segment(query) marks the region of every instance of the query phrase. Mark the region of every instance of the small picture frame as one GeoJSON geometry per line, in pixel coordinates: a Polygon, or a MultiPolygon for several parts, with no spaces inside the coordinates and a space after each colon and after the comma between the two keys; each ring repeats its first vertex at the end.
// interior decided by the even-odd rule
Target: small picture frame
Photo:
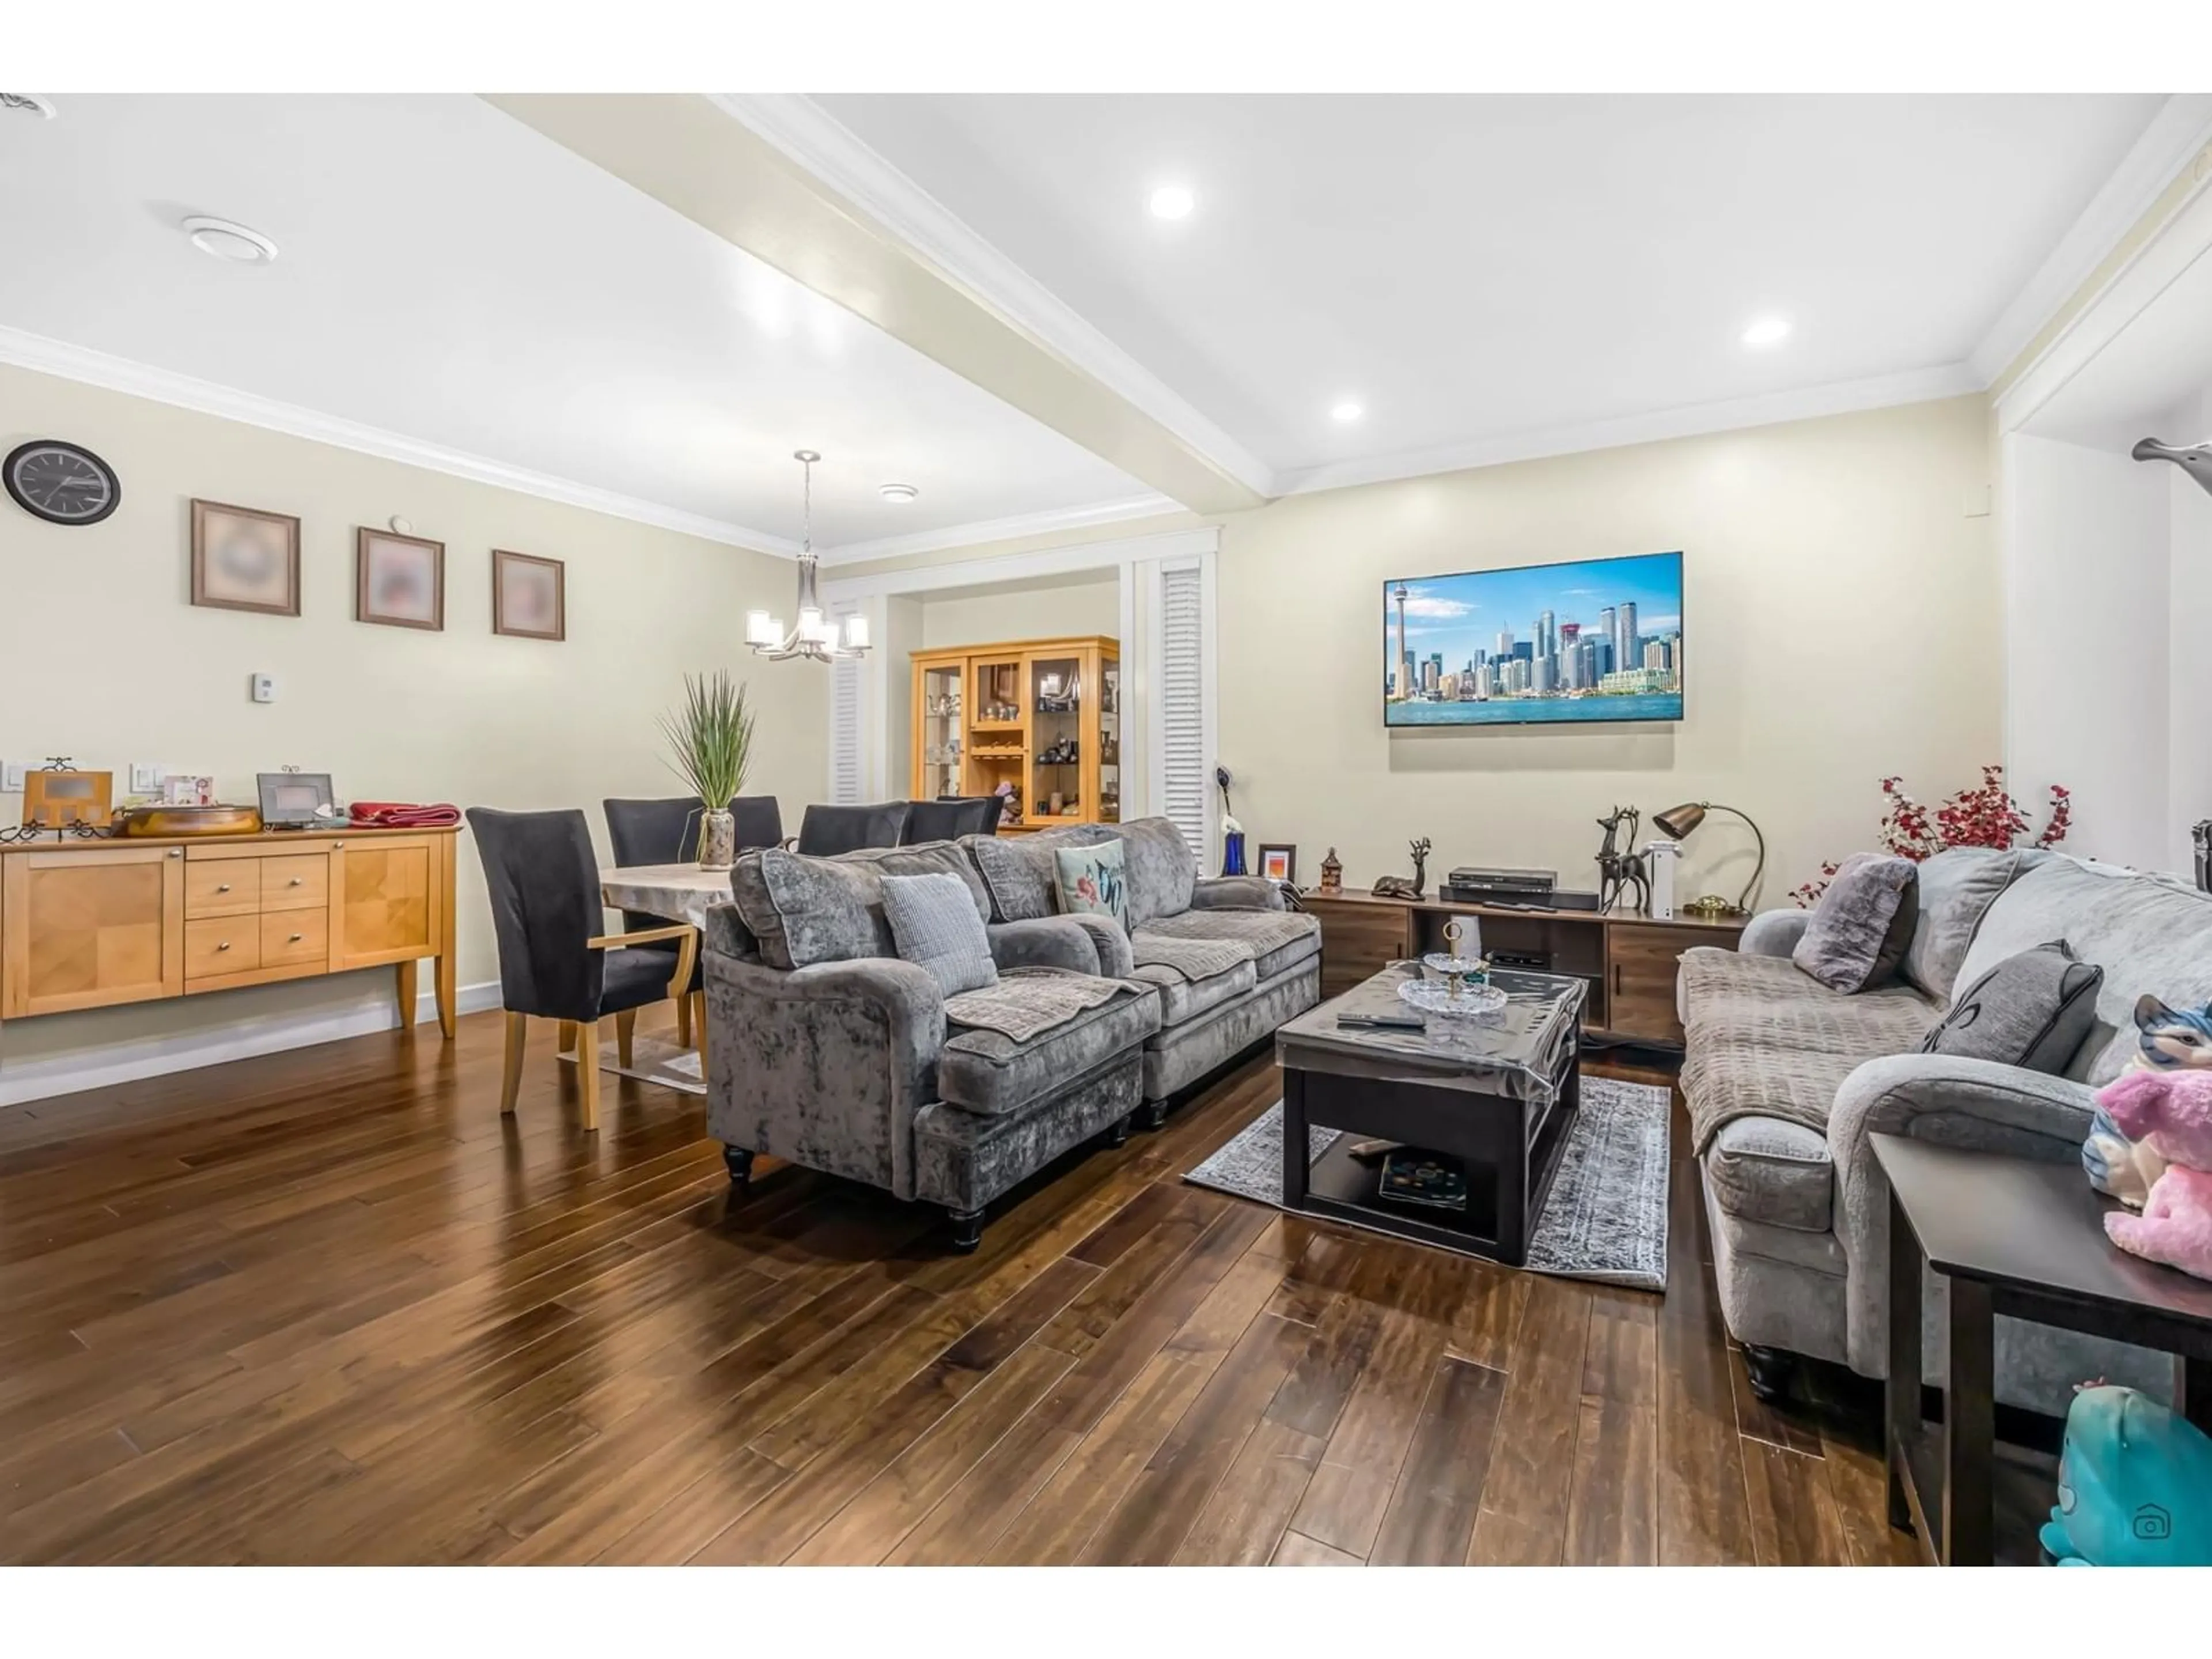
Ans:
{"type": "Polygon", "coordinates": [[[1261,844],[1257,849],[1258,874],[1266,880],[1296,885],[1296,847],[1292,844],[1261,844]]]}
{"type": "Polygon", "coordinates": [[[216,805],[212,776],[170,774],[163,778],[160,793],[161,805],[177,806],[216,805]]]}
{"type": "Polygon", "coordinates": [[[356,531],[356,620],[363,623],[442,631],[445,547],[442,543],[361,526],[356,531]]]}
{"type": "Polygon", "coordinates": [[[256,775],[258,806],[264,825],[271,829],[301,829],[330,825],[337,822],[331,775],[296,772],[256,775]]]}
{"type": "Polygon", "coordinates": [[[301,521],[298,517],[193,498],[190,503],[191,605],[293,617],[301,615],[301,521]]]}
{"type": "Polygon", "coordinates": [[[46,830],[104,828],[112,817],[112,773],[47,769],[27,772],[21,823],[46,830]]]}
{"type": "Polygon", "coordinates": [[[503,550],[493,550],[493,630],[495,635],[556,641],[565,641],[565,564],[562,561],[503,550]]]}

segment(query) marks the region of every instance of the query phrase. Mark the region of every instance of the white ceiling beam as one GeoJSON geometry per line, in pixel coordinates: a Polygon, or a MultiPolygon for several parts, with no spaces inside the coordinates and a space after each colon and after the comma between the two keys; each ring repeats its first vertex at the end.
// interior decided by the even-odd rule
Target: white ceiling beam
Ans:
{"type": "MultiPolygon", "coordinates": [[[[1259,505],[1265,492],[1080,362],[881,218],[896,188],[880,176],[872,180],[877,209],[842,193],[713,98],[690,94],[497,94],[486,100],[538,132],[846,308],[1194,512],[1218,513],[1259,505]]],[[[910,198],[902,203],[909,229],[926,216],[910,198]]],[[[1232,462],[1247,471],[1259,465],[1240,453],[1232,462]]],[[[994,278],[1011,293],[1005,267],[994,278]]]]}

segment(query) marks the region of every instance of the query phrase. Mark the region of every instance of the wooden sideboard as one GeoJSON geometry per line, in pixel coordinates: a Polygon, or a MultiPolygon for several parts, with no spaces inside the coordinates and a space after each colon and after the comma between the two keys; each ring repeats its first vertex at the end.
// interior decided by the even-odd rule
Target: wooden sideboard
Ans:
{"type": "Polygon", "coordinates": [[[1377,897],[1360,889],[1334,895],[1304,892],[1300,901],[1322,927],[1322,994],[1336,996],[1394,962],[1444,948],[1443,925],[1455,916],[1479,917],[1485,953],[1543,963],[1548,971],[1582,977],[1590,988],[1585,1022],[1595,1035],[1649,1045],[1678,1047],[1684,1039],[1674,1007],[1676,965],[1682,951],[1698,945],[1734,948],[1747,918],[1714,921],[1566,910],[1540,911],[1453,903],[1433,897],[1413,900],[1377,897]]]}
{"type": "Polygon", "coordinates": [[[441,1029],[454,1035],[455,830],[354,830],[181,839],[64,840],[0,845],[0,1021],[180,996],[392,965],[402,1024],[413,1024],[419,962],[432,959],[441,1029]]]}

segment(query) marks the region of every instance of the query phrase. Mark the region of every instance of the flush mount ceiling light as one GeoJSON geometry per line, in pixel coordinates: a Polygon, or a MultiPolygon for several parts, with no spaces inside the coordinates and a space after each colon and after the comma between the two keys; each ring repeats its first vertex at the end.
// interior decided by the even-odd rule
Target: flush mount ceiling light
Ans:
{"type": "Polygon", "coordinates": [[[48,99],[34,94],[0,92],[0,111],[32,115],[51,120],[56,114],[55,107],[48,99]]]}
{"type": "Polygon", "coordinates": [[[1340,423],[1350,423],[1358,421],[1364,415],[1364,407],[1358,400],[1344,399],[1335,404],[1329,411],[1332,419],[1340,423]]]}
{"type": "Polygon", "coordinates": [[[188,216],[180,222],[180,228],[185,231],[193,246],[209,255],[232,263],[252,264],[273,262],[277,257],[278,248],[270,239],[247,227],[218,218],[204,216],[188,216]]]}
{"type": "Polygon", "coordinates": [[[1785,319],[1768,317],[1754,320],[1744,331],[1741,337],[1743,344],[1754,347],[1763,347],[1777,343],[1790,335],[1791,325],[1785,319]]]}
{"type": "Polygon", "coordinates": [[[821,459],[818,453],[804,449],[793,453],[805,471],[802,549],[799,562],[796,626],[787,634],[781,621],[763,610],[747,611],[745,641],[757,653],[777,662],[799,658],[825,663],[865,657],[871,645],[866,616],[858,613],[847,617],[842,640],[836,622],[824,615],[817,593],[818,559],[811,548],[811,467],[821,459]]]}
{"type": "Polygon", "coordinates": [[[918,488],[909,483],[886,483],[878,486],[879,495],[886,502],[896,504],[905,504],[914,501],[920,493],[918,488]]]}
{"type": "Polygon", "coordinates": [[[1194,210],[1195,198],[1192,191],[1185,185],[1170,184],[1155,188],[1148,199],[1149,210],[1154,216],[1164,220],[1176,221],[1188,217],[1194,210]]]}

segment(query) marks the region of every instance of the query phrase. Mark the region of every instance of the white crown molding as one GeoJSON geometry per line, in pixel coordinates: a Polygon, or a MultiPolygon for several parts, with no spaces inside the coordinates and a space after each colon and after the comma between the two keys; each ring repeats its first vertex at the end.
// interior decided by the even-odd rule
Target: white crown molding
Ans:
{"type": "Polygon", "coordinates": [[[5,363],[611,516],[756,551],[796,558],[799,544],[766,532],[556,477],[0,325],[0,362],[5,363]]]}
{"type": "MultiPolygon", "coordinates": [[[[380,993],[355,1006],[228,1022],[191,1031],[104,1044],[93,1053],[74,1052],[0,1064],[0,1107],[6,1107],[392,1030],[398,1023],[387,994],[380,993]]],[[[456,995],[456,1014],[468,1014],[501,1007],[501,988],[496,981],[460,986],[456,995]]],[[[420,1024],[436,1019],[434,999],[418,994],[413,1023],[420,1024]]]]}
{"type": "Polygon", "coordinates": [[[1274,493],[1273,470],[925,191],[807,97],[796,94],[712,94],[712,101],[769,145],[868,216],[879,228],[1097,383],[1107,387],[1221,471],[1263,497],[1274,493]]]}
{"type": "Polygon", "coordinates": [[[1279,477],[1280,493],[1292,495],[1468,470],[1492,465],[1940,399],[1983,391],[1985,386],[1969,366],[1960,363],[1603,420],[1498,434],[1462,445],[1322,465],[1279,477]]]}
{"type": "Polygon", "coordinates": [[[2146,130],[2048,256],[1976,346],[1968,359],[1986,386],[2002,375],[2186,166],[2212,141],[2212,94],[2179,94],[2170,95],[2146,130]]]}
{"type": "Polygon", "coordinates": [[[1008,517],[819,550],[818,559],[823,568],[970,546],[1186,512],[1180,503],[1164,495],[1148,495],[1008,517]]]}

